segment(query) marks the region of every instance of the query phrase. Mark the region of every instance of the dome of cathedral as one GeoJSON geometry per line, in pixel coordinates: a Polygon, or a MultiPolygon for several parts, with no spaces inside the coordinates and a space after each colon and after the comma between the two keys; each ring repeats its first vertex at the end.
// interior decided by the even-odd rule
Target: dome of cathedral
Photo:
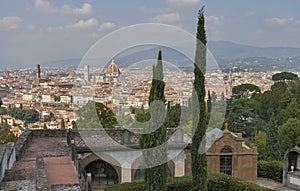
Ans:
{"type": "Polygon", "coordinates": [[[74,72],[73,70],[69,72],[68,76],[71,77],[75,77],[76,75],[75,70],[74,72]]]}
{"type": "Polygon", "coordinates": [[[120,69],[119,68],[114,62],[114,61],[113,59],[111,63],[106,70],[106,73],[120,73],[120,69]]]}

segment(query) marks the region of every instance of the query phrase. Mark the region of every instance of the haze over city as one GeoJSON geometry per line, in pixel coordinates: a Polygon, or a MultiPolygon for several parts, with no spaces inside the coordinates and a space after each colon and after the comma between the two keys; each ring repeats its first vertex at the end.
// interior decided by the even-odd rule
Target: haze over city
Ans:
{"type": "Polygon", "coordinates": [[[300,39],[298,35],[300,31],[300,14],[298,10],[300,4],[299,0],[291,0],[285,1],[275,0],[271,2],[258,0],[248,1],[229,0],[223,3],[217,0],[162,0],[144,1],[134,0],[124,4],[118,1],[88,1],[56,0],[51,1],[43,0],[26,0],[22,1],[12,0],[2,0],[0,8],[0,53],[0,68],[19,67],[41,65],[54,61],[76,58],[81,59],[87,51],[98,39],[111,32],[125,26],[150,22],[170,24],[181,28],[195,35],[195,25],[196,20],[194,16],[202,5],[206,5],[206,24],[208,41],[222,40],[261,47],[300,47],[300,39]]]}

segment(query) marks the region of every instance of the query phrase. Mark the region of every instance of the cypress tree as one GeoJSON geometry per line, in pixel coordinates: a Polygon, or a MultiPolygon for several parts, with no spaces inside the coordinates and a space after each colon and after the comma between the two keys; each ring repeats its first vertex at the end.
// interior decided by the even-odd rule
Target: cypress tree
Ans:
{"type": "Polygon", "coordinates": [[[280,150],[278,128],[278,122],[276,121],[274,113],[272,113],[271,117],[266,129],[266,136],[267,136],[266,140],[265,159],[265,160],[272,161],[280,161],[281,157],[280,154],[280,150]]]}
{"type": "Polygon", "coordinates": [[[208,95],[207,106],[207,112],[210,113],[211,111],[212,105],[212,101],[210,91],[208,91],[208,95]]]}
{"type": "Polygon", "coordinates": [[[61,129],[65,129],[65,123],[63,118],[61,121],[61,129]]]}
{"type": "Polygon", "coordinates": [[[163,80],[163,76],[162,57],[161,51],[159,51],[157,65],[153,67],[153,76],[149,99],[151,118],[148,122],[149,125],[144,129],[144,133],[141,137],[140,141],[140,145],[143,150],[144,166],[143,174],[144,176],[144,189],[147,191],[167,191],[167,144],[163,144],[167,142],[166,126],[162,122],[162,117],[166,112],[165,105],[165,101],[164,90],[165,84],[163,80]],[[155,102],[159,101],[160,103],[155,102]],[[152,150],[148,150],[152,148],[152,150]]]}
{"type": "Polygon", "coordinates": [[[205,151],[205,135],[207,127],[206,118],[205,90],[205,76],[204,76],[206,68],[206,42],[207,44],[205,28],[204,7],[199,10],[198,18],[197,33],[197,38],[196,53],[194,63],[194,74],[195,78],[194,80],[193,99],[194,103],[193,106],[198,105],[199,109],[198,110],[194,109],[193,116],[193,134],[191,151],[192,161],[192,191],[207,191],[207,161],[205,151]]]}

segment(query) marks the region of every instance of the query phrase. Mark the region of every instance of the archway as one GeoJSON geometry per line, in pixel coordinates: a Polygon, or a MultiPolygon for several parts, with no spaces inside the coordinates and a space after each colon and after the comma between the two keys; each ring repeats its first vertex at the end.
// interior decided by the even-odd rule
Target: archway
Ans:
{"type": "Polygon", "coordinates": [[[92,179],[92,185],[95,186],[103,186],[111,184],[117,184],[119,183],[119,179],[118,174],[114,167],[110,164],[107,162],[100,159],[98,159],[88,164],[85,168],[85,169],[87,173],[91,173],[92,179]]]}

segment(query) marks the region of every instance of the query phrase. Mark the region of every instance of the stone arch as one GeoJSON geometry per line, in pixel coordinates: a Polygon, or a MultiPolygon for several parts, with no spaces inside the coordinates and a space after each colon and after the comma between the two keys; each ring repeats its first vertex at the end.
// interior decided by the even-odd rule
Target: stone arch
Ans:
{"type": "Polygon", "coordinates": [[[116,172],[118,177],[118,183],[121,183],[121,166],[119,162],[114,158],[111,156],[104,153],[96,153],[98,154],[92,153],[81,160],[81,162],[84,168],[85,168],[90,164],[98,160],[104,161],[105,162],[111,165],[116,172]]]}
{"type": "MultiPolygon", "coordinates": [[[[133,177],[131,177],[134,182],[136,174],[136,173],[140,173],[139,165],[140,167],[142,160],[143,157],[141,156],[139,157],[132,163],[131,168],[131,176],[133,177]]],[[[168,171],[169,177],[174,177],[175,173],[175,165],[174,161],[170,158],[168,156],[168,163],[167,161],[168,171]]]]}

